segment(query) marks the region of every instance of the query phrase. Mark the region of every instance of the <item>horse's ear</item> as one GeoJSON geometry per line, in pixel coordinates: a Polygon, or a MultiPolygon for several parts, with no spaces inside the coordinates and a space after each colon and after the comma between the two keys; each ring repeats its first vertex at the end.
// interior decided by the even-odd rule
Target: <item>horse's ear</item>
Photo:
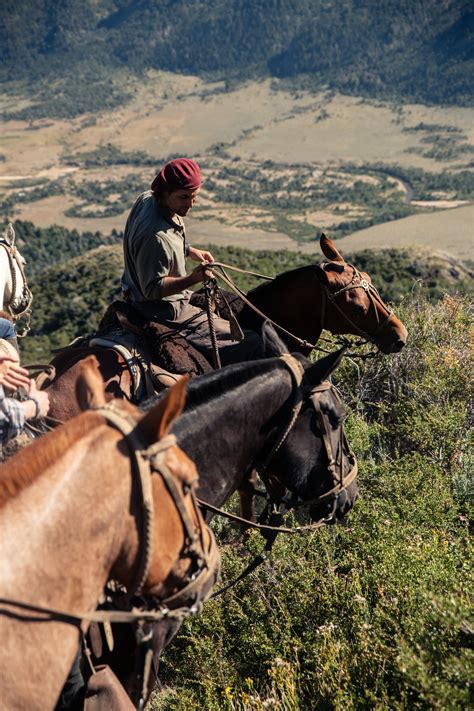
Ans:
{"type": "Polygon", "coordinates": [[[104,383],[99,370],[97,359],[93,356],[89,356],[80,364],[80,371],[76,383],[76,394],[77,400],[82,411],[97,407],[103,406],[106,402],[104,392],[104,383]]]}
{"type": "Polygon", "coordinates": [[[146,442],[151,443],[156,441],[167,433],[176,419],[181,415],[184,407],[186,396],[186,386],[190,376],[184,375],[172,387],[168,389],[165,395],[161,397],[156,406],[141,419],[137,426],[146,442]]]}
{"type": "Polygon", "coordinates": [[[264,349],[264,357],[268,358],[273,357],[278,357],[284,353],[288,353],[288,348],[281,338],[279,336],[276,330],[269,321],[265,321],[262,327],[261,333],[264,349]]]}
{"type": "Polygon", "coordinates": [[[320,238],[320,246],[323,253],[329,261],[344,261],[343,257],[339,251],[336,248],[333,241],[327,237],[323,232],[320,238]]]}
{"type": "Polygon", "coordinates": [[[325,270],[323,264],[315,264],[314,266],[317,279],[325,286],[329,286],[329,279],[325,270]]]}
{"type": "Polygon", "coordinates": [[[341,360],[346,348],[344,347],[339,350],[331,353],[320,359],[315,363],[309,366],[305,371],[305,376],[312,385],[316,385],[327,379],[340,363],[341,360]]]}

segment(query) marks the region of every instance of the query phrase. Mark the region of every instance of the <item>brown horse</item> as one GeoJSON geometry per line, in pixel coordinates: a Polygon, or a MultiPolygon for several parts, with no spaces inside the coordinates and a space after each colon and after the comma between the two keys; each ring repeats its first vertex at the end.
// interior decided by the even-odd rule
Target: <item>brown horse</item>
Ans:
{"type": "MultiPolygon", "coordinates": [[[[284,333],[279,333],[287,343],[291,352],[299,351],[308,356],[312,346],[301,343],[316,344],[324,328],[334,334],[348,334],[360,336],[373,343],[385,354],[398,352],[404,347],[408,335],[405,326],[394,314],[392,309],[383,302],[369,275],[344,260],[332,240],[322,234],[320,241],[322,252],[328,261],[311,265],[286,272],[248,292],[247,299],[270,319],[301,340],[295,340],[284,333]]],[[[246,328],[257,328],[262,319],[249,305],[241,305],[238,321],[246,328]]]]}
{"type": "MultiPolygon", "coordinates": [[[[345,261],[331,240],[323,235],[320,241],[321,248],[328,262],[310,265],[280,274],[276,278],[253,289],[247,295],[248,300],[274,322],[308,344],[316,344],[324,328],[334,334],[347,334],[358,335],[372,342],[385,354],[399,352],[405,344],[407,337],[406,328],[389,307],[384,304],[369,276],[345,261]]],[[[113,350],[102,348],[74,347],[66,350],[53,360],[57,376],[48,388],[51,403],[50,416],[63,422],[79,412],[75,401],[73,387],[80,361],[92,353],[97,357],[102,376],[106,384],[107,397],[131,397],[132,385],[129,371],[123,358],[113,350]]],[[[243,327],[260,331],[263,319],[241,300],[235,298],[232,303],[239,313],[239,321],[243,327]]],[[[299,351],[307,356],[312,347],[281,333],[291,352],[299,351]]]]}
{"type": "MultiPolygon", "coordinates": [[[[184,379],[144,417],[124,399],[112,404],[110,415],[104,410],[86,412],[28,446],[0,469],[0,640],[1,707],[13,711],[53,709],[79,645],[80,631],[88,628],[87,616],[94,608],[108,578],[113,577],[132,591],[139,585],[142,595],[160,602],[191,587],[190,579],[199,578],[197,601],[209,594],[218,563],[214,540],[196,507],[192,491],[197,481],[196,468],[166,433],[183,408],[186,384],[184,379]],[[137,478],[132,443],[152,462],[154,470],[161,474],[137,478]],[[76,625],[50,612],[60,610],[78,617],[76,625]],[[145,515],[153,505],[160,515],[145,515]],[[126,438],[118,428],[129,431],[126,438]]],[[[105,406],[104,387],[92,358],[81,365],[82,373],[77,384],[78,400],[83,408],[105,406]]]]}

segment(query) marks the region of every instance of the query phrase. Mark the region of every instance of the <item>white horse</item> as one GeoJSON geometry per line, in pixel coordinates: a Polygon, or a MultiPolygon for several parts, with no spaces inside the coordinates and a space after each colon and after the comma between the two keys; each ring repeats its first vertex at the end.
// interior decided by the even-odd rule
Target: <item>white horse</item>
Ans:
{"type": "Polygon", "coordinates": [[[32,301],[32,295],[27,283],[24,271],[25,260],[15,246],[15,230],[10,222],[5,232],[0,238],[0,310],[7,311],[15,322],[23,317],[25,324],[16,335],[25,336],[29,329],[29,314],[32,301]]]}

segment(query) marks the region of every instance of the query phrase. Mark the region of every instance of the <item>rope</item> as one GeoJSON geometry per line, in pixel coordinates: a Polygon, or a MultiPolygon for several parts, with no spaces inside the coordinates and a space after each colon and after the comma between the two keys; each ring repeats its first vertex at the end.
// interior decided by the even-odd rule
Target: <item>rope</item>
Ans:
{"type": "Polygon", "coordinates": [[[307,524],[303,526],[289,528],[278,526],[272,526],[265,524],[260,524],[238,516],[225,511],[224,510],[212,505],[205,501],[197,498],[198,504],[204,509],[211,511],[216,514],[240,524],[263,531],[273,531],[290,534],[299,534],[307,530],[314,530],[323,526],[329,519],[322,519],[319,521],[312,524],[307,524]]]}
{"type": "Polygon", "coordinates": [[[222,368],[215,327],[213,306],[215,302],[213,295],[212,279],[209,279],[204,276],[204,287],[206,310],[212,347],[213,365],[216,370],[222,368]]]}

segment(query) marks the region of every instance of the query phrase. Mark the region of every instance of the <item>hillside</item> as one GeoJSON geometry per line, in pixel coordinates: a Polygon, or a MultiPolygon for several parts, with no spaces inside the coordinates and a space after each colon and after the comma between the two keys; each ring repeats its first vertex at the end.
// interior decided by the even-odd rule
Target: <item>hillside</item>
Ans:
{"type": "Polygon", "coordinates": [[[474,12],[468,0],[379,0],[345,0],[336,3],[325,0],[259,0],[250,4],[232,0],[176,0],[157,3],[150,0],[69,0],[64,4],[53,0],[2,2],[1,18],[2,46],[0,52],[2,80],[18,87],[27,86],[37,106],[16,110],[16,114],[30,117],[71,115],[118,105],[133,94],[133,87],[124,87],[120,73],[124,71],[138,80],[146,70],[157,69],[224,78],[229,82],[256,77],[272,76],[316,87],[325,85],[343,92],[375,97],[414,99],[429,102],[472,105],[474,12]]]}

